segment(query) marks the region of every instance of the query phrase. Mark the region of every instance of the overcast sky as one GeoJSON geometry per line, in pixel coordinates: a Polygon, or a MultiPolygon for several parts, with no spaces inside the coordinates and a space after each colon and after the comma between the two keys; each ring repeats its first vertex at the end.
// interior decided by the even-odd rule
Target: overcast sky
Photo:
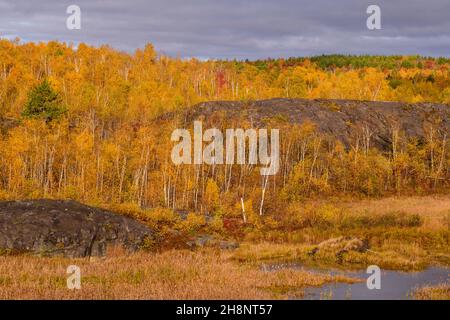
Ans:
{"type": "Polygon", "coordinates": [[[108,44],[115,48],[131,52],[149,42],[153,43],[158,51],[173,56],[207,58],[249,59],[273,57],[305,56],[332,53],[361,54],[415,54],[450,57],[450,0],[251,0],[39,0],[0,0],[0,37],[7,38],[19,37],[24,41],[40,41],[57,40],[76,43],[83,42],[95,45],[108,44]],[[66,25],[66,9],[71,3],[81,7],[81,30],[67,30],[66,25]],[[366,10],[370,4],[380,5],[382,30],[368,30],[366,26],[367,15],[366,10]]]}

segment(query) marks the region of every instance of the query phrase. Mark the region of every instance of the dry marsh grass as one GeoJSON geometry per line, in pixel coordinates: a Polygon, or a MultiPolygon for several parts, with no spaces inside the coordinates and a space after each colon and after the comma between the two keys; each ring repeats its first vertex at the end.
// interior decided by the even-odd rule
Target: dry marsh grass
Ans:
{"type": "Polygon", "coordinates": [[[416,289],[413,293],[413,298],[419,300],[450,300],[450,283],[448,282],[446,283],[442,283],[438,285],[434,286],[428,286],[416,289]]]}
{"type": "Polygon", "coordinates": [[[293,206],[284,214],[276,227],[267,228],[263,232],[251,232],[246,235],[244,244],[234,255],[235,260],[255,262],[263,260],[295,260],[305,263],[321,264],[347,268],[356,268],[370,264],[376,264],[385,269],[400,270],[420,270],[434,264],[450,266],[450,195],[445,195],[419,197],[393,197],[381,199],[344,201],[340,202],[336,200],[308,202],[293,206]],[[313,247],[322,241],[342,236],[347,236],[367,240],[371,250],[364,252],[348,252],[338,258],[334,250],[319,252],[312,257],[308,253],[313,247]]]}
{"type": "Polygon", "coordinates": [[[313,246],[298,244],[277,244],[266,242],[261,243],[245,243],[233,254],[232,258],[238,261],[249,263],[256,265],[264,261],[270,261],[297,262],[308,266],[335,267],[345,269],[355,269],[364,268],[369,265],[377,265],[383,269],[408,271],[425,269],[433,261],[431,256],[426,252],[412,244],[402,244],[397,246],[387,247],[382,251],[378,252],[356,252],[350,251],[339,257],[334,250],[323,250],[316,253],[313,257],[308,254],[313,246]]]}
{"type": "Polygon", "coordinates": [[[438,230],[445,228],[449,229],[450,223],[450,195],[437,195],[433,196],[398,197],[389,197],[381,199],[372,199],[346,203],[345,206],[356,214],[364,214],[362,213],[379,215],[388,212],[402,212],[414,215],[418,215],[424,220],[421,228],[425,229],[438,230]]]}
{"type": "Polygon", "coordinates": [[[239,264],[229,259],[230,254],[212,250],[194,252],[181,250],[173,250],[157,254],[143,253],[128,255],[119,253],[111,254],[107,258],[90,260],[86,259],[42,258],[27,256],[0,256],[0,299],[261,299],[286,298],[291,291],[297,296],[302,294],[302,288],[309,286],[318,286],[331,282],[353,282],[358,280],[340,276],[321,275],[299,270],[284,270],[265,272],[253,266],[239,264]],[[81,290],[68,290],[66,284],[66,269],[71,263],[81,267],[81,290]]]}
{"type": "MultiPolygon", "coordinates": [[[[42,258],[24,255],[20,256],[0,255],[0,299],[263,299],[301,297],[305,287],[318,286],[331,282],[349,282],[357,280],[338,276],[332,276],[289,269],[266,272],[259,268],[260,263],[267,260],[294,261],[306,264],[352,269],[374,264],[384,269],[401,270],[420,270],[431,264],[450,265],[449,235],[450,209],[450,196],[392,198],[335,203],[331,201],[316,211],[300,211],[295,219],[283,222],[271,229],[246,229],[246,241],[235,251],[225,252],[211,248],[199,251],[171,250],[160,253],[139,253],[128,256],[116,248],[104,259],[90,259],[42,258]],[[317,252],[313,257],[307,254],[317,242],[342,235],[368,239],[371,247],[369,252],[347,252],[339,260],[333,250],[317,252]],[[79,265],[82,273],[82,290],[68,290],[66,284],[66,269],[71,264],[79,265]],[[285,225],[293,226],[292,230],[285,229],[285,225]],[[251,232],[258,235],[252,239],[251,232]],[[309,221],[320,221],[310,225],[309,221]]],[[[414,294],[418,299],[433,298],[448,295],[448,285],[435,288],[422,288],[414,294]]]]}

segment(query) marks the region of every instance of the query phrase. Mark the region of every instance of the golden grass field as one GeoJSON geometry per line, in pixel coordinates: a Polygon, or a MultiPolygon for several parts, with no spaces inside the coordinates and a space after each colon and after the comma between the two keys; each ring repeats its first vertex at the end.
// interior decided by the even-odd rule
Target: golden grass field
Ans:
{"type": "MultiPolygon", "coordinates": [[[[420,225],[399,227],[396,223],[366,227],[357,224],[349,229],[343,229],[351,236],[371,236],[371,248],[370,252],[347,252],[342,261],[337,262],[333,251],[320,252],[312,259],[307,253],[313,243],[309,241],[277,241],[245,239],[237,250],[223,251],[216,248],[205,248],[194,250],[174,249],[156,253],[142,252],[129,255],[118,248],[112,249],[105,258],[78,259],[56,258],[47,258],[25,255],[0,255],[0,299],[262,299],[302,297],[304,288],[332,282],[350,282],[358,280],[340,276],[333,276],[308,272],[303,270],[281,269],[269,272],[262,270],[260,265],[268,261],[293,261],[313,265],[317,264],[341,268],[363,268],[371,264],[376,264],[385,269],[398,270],[420,270],[432,265],[450,266],[449,234],[450,208],[450,196],[433,196],[338,202],[333,202],[333,206],[345,208],[350,220],[360,216],[382,216],[390,212],[402,212],[398,215],[418,215],[422,219],[420,225]],[[66,269],[71,263],[81,267],[82,290],[68,290],[66,284],[66,269]]],[[[420,288],[412,296],[418,299],[450,299],[447,283],[439,286],[420,288]]],[[[314,227],[297,231],[315,235],[306,239],[337,236],[341,229],[314,227]]]]}
{"type": "Polygon", "coordinates": [[[242,244],[233,256],[235,260],[249,262],[255,262],[272,259],[301,261],[305,263],[319,264],[349,268],[363,267],[374,263],[384,269],[408,271],[413,270],[421,270],[430,265],[450,266],[450,197],[446,195],[435,196],[398,198],[394,197],[375,200],[347,201],[332,201],[317,204],[313,217],[307,219],[318,221],[317,225],[287,232],[279,231],[267,231],[264,239],[257,241],[248,241],[242,244]],[[368,239],[371,248],[366,252],[347,252],[339,263],[336,259],[336,252],[332,250],[319,252],[311,259],[308,253],[314,245],[324,240],[342,235],[368,239]]]}
{"type": "Polygon", "coordinates": [[[382,214],[388,211],[402,211],[411,214],[418,214],[424,219],[424,223],[421,228],[432,230],[437,230],[450,227],[450,195],[436,195],[434,196],[430,196],[398,197],[391,197],[380,199],[365,200],[347,203],[346,206],[351,210],[356,213],[382,214]]]}
{"type": "Polygon", "coordinates": [[[450,300],[450,282],[446,282],[448,283],[443,283],[436,286],[428,286],[421,288],[417,289],[414,293],[414,298],[418,300],[450,300]]]}
{"type": "Polygon", "coordinates": [[[194,252],[175,250],[155,254],[147,253],[128,255],[117,251],[101,259],[84,259],[42,258],[26,256],[0,256],[0,299],[260,299],[285,298],[289,294],[301,296],[301,289],[308,286],[318,286],[331,282],[352,282],[357,280],[344,277],[313,274],[305,271],[285,270],[265,272],[253,266],[236,264],[229,259],[230,254],[211,249],[194,252]],[[81,290],[68,290],[66,283],[66,268],[73,263],[81,268],[81,290]]]}

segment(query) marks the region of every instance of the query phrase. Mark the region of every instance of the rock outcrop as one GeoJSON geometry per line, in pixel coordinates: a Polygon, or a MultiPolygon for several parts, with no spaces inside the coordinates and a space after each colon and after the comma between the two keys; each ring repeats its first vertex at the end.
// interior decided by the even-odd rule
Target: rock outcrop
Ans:
{"type": "Polygon", "coordinates": [[[104,256],[108,246],[121,246],[128,251],[135,251],[143,247],[151,247],[157,244],[158,240],[153,231],[144,225],[130,218],[116,214],[100,209],[87,206],[74,201],[40,200],[32,200],[28,201],[18,201],[0,202],[0,250],[20,253],[29,252],[47,256],[61,255],[68,257],[104,256]]]}
{"type": "Polygon", "coordinates": [[[236,124],[242,124],[243,121],[255,127],[265,127],[268,121],[276,120],[288,124],[301,124],[305,122],[314,123],[318,132],[334,137],[341,141],[344,145],[348,146],[354,143],[355,136],[370,135],[370,145],[382,149],[387,149],[391,147],[393,129],[398,130],[408,138],[416,138],[422,141],[427,134],[426,129],[432,127],[435,132],[450,133],[450,106],[444,104],[430,103],[414,103],[343,100],[330,100],[318,99],[314,100],[300,99],[274,99],[242,102],[236,101],[214,101],[201,103],[181,113],[167,113],[158,119],[163,120],[178,117],[189,127],[195,119],[205,119],[215,125],[220,126],[221,119],[225,118],[229,121],[236,120],[236,124]]]}

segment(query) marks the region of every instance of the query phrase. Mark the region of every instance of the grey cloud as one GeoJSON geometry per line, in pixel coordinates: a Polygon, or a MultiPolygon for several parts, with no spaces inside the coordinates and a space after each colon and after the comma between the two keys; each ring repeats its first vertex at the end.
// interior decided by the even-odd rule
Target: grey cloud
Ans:
{"type": "Polygon", "coordinates": [[[172,56],[251,59],[270,57],[314,55],[328,53],[369,54],[417,54],[439,56],[450,56],[450,0],[430,0],[426,1],[412,0],[271,0],[148,0],[121,1],[117,0],[33,0],[0,0],[0,36],[9,38],[17,36],[26,41],[40,41],[57,40],[76,43],[85,42],[95,45],[108,44],[121,50],[132,51],[148,42],[153,43],[158,50],[172,56]],[[366,28],[366,7],[371,4],[378,4],[382,11],[382,30],[370,31],[366,28]],[[66,30],[66,7],[71,4],[80,5],[82,12],[82,30],[66,30]]]}

